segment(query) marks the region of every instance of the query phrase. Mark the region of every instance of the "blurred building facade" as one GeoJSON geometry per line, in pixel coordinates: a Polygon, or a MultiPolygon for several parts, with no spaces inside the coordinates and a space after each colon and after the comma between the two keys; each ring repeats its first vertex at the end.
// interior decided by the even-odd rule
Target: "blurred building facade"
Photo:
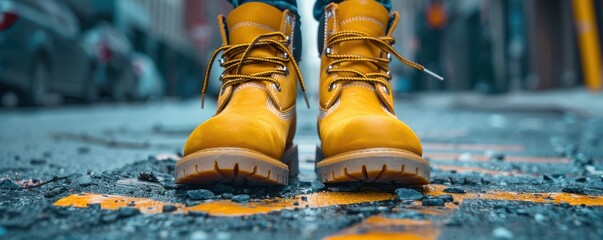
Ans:
{"type": "MultiPolygon", "coordinates": [[[[475,90],[487,93],[500,93],[518,90],[539,90],[583,86],[585,82],[583,64],[581,56],[578,25],[571,0],[395,0],[392,8],[401,12],[400,25],[394,34],[397,39],[396,47],[402,54],[447,77],[445,82],[434,81],[427,76],[397,63],[392,63],[392,71],[398,75],[394,85],[399,92],[434,91],[450,90],[455,91],[475,90]]],[[[221,43],[217,32],[216,14],[227,13],[231,7],[225,0],[67,0],[78,6],[77,15],[82,17],[82,26],[89,28],[100,21],[110,21],[127,35],[136,51],[144,53],[154,59],[166,79],[167,95],[187,97],[197,96],[200,90],[200,81],[210,52],[221,43]]],[[[602,45],[603,0],[573,0],[591,2],[599,35],[598,44],[602,45]]],[[[305,51],[314,51],[314,48],[304,46],[305,51]]],[[[313,21],[311,17],[306,16],[303,21],[313,21]]],[[[307,39],[306,46],[314,39],[307,39]]],[[[301,6],[309,5],[304,2],[301,6]]]]}
{"type": "MultiPolygon", "coordinates": [[[[397,85],[398,91],[449,90],[476,90],[488,93],[497,93],[518,90],[536,90],[582,86],[585,82],[578,38],[581,30],[572,6],[572,1],[560,0],[535,0],[531,1],[511,0],[394,0],[394,9],[400,11],[402,17],[400,30],[396,33],[399,40],[396,47],[406,54],[429,68],[444,74],[447,78],[445,82],[434,81],[423,75],[403,68],[399,72],[407,72],[397,85]]],[[[603,16],[603,0],[592,0],[592,10],[595,14],[600,46],[602,41],[600,36],[603,16]]],[[[600,56],[600,49],[593,48],[600,56]]],[[[591,0],[576,0],[590,3],[591,0]]]]}

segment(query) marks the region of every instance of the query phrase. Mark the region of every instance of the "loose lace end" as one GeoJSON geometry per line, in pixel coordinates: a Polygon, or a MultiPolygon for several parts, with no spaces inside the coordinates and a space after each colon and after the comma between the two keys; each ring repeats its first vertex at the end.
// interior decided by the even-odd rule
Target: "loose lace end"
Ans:
{"type": "Polygon", "coordinates": [[[307,96],[305,92],[304,91],[302,95],[304,96],[304,98],[305,102],[308,109],[310,109],[310,106],[307,96]]]}
{"type": "Polygon", "coordinates": [[[444,81],[444,77],[441,76],[425,68],[424,67],[423,71],[428,74],[435,78],[439,79],[440,81],[444,81]]]}
{"type": "Polygon", "coordinates": [[[205,96],[207,94],[203,93],[202,92],[201,103],[201,109],[203,109],[204,108],[205,96]]]}

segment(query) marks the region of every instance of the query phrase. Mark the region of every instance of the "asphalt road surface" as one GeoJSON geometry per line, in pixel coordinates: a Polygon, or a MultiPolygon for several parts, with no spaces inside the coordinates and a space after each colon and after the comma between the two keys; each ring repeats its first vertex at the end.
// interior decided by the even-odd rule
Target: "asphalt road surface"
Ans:
{"type": "Polygon", "coordinates": [[[264,187],[220,185],[189,187],[174,184],[172,174],[186,137],[195,126],[214,113],[212,107],[201,110],[197,101],[157,103],[147,105],[87,106],[40,110],[0,110],[0,239],[76,239],[85,238],[118,239],[144,238],[157,239],[329,239],[382,238],[405,239],[603,239],[603,118],[548,108],[490,110],[441,104],[427,104],[417,98],[399,99],[397,115],[415,130],[423,142],[425,155],[432,163],[431,185],[411,188],[370,184],[324,185],[316,181],[313,171],[315,146],[319,143],[315,126],[317,111],[298,108],[298,133],[296,140],[301,152],[301,174],[286,187],[264,187]]]}

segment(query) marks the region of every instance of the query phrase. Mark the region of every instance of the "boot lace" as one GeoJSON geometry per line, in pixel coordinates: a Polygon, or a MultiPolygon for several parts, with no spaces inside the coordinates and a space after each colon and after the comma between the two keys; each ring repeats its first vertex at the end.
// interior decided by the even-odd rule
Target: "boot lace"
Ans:
{"type": "Polygon", "coordinates": [[[404,57],[395,50],[392,45],[395,43],[395,38],[389,36],[373,37],[361,32],[353,31],[343,31],[335,33],[328,37],[325,52],[326,56],[333,59],[326,71],[327,74],[338,73],[352,73],[352,76],[334,77],[328,85],[331,86],[338,82],[349,81],[357,81],[382,84],[388,92],[392,92],[388,83],[390,82],[391,76],[388,65],[391,60],[391,54],[403,63],[418,70],[425,72],[442,81],[444,78],[430,71],[423,66],[404,57]],[[361,41],[361,40],[369,42],[375,45],[387,54],[385,58],[381,57],[371,57],[348,54],[336,54],[332,52],[332,46],[336,44],[348,41],[361,41]],[[366,73],[350,68],[334,68],[333,65],[344,62],[370,62],[377,66],[380,72],[370,73],[366,73]]]}
{"type": "Polygon", "coordinates": [[[309,108],[309,103],[305,91],[305,84],[299,67],[291,52],[287,46],[290,42],[289,37],[280,32],[274,32],[257,36],[254,40],[249,43],[245,43],[230,45],[225,45],[218,48],[212,55],[207,66],[204,79],[202,91],[202,109],[204,106],[205,96],[213,63],[220,52],[223,52],[220,64],[224,69],[219,80],[222,82],[220,93],[226,86],[237,85],[245,82],[256,81],[267,81],[272,83],[279,92],[280,90],[280,84],[273,74],[288,75],[287,63],[292,62],[301,89],[307,106],[309,108]],[[259,63],[267,63],[279,66],[273,70],[259,72],[251,74],[244,74],[240,73],[242,65],[257,64],[259,63]],[[271,46],[283,52],[282,56],[261,57],[249,56],[249,54],[255,47],[271,46]],[[227,59],[223,56],[240,56],[241,57],[234,57],[231,59],[227,59]]]}

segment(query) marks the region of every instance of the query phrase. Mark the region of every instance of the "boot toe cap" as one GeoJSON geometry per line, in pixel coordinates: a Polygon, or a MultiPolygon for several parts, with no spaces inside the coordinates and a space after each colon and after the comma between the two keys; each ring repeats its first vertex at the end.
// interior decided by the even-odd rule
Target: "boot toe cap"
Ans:
{"type": "Polygon", "coordinates": [[[222,116],[218,115],[208,120],[196,128],[190,135],[185,146],[184,153],[186,155],[205,149],[216,148],[241,148],[256,151],[274,158],[279,159],[283,151],[286,136],[282,136],[277,129],[276,123],[272,121],[267,121],[257,118],[251,118],[248,116],[222,116]]]}
{"type": "Polygon", "coordinates": [[[376,115],[378,116],[363,116],[350,118],[331,123],[328,128],[323,128],[324,124],[321,127],[321,132],[322,148],[325,156],[332,156],[346,152],[372,148],[392,148],[406,150],[422,156],[422,149],[420,141],[411,128],[401,121],[394,117],[376,115]]]}

